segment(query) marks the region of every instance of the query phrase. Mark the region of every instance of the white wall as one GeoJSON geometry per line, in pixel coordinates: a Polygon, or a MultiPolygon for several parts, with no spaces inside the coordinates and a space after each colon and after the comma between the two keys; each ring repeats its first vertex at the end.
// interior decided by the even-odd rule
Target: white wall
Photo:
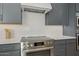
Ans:
{"type": "Polygon", "coordinates": [[[20,40],[22,36],[36,35],[47,35],[58,36],[62,35],[63,31],[62,33],[63,29],[62,26],[45,26],[45,15],[44,14],[36,13],[28,12],[24,12],[23,15],[22,19],[23,17],[22,21],[23,19],[23,25],[7,25],[9,24],[5,25],[0,25],[0,42],[9,41],[19,41],[20,40]],[[12,37],[13,35],[12,39],[10,39],[6,40],[5,37],[5,33],[4,29],[7,28],[12,30],[12,37]]]}

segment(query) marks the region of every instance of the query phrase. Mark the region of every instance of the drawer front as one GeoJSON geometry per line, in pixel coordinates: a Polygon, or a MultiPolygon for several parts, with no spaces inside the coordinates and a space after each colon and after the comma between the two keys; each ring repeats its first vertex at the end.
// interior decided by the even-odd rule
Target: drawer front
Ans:
{"type": "Polygon", "coordinates": [[[3,51],[14,50],[20,49],[20,43],[16,43],[12,44],[4,44],[0,45],[0,51],[3,51]]]}
{"type": "Polygon", "coordinates": [[[66,41],[67,45],[69,43],[76,43],[76,39],[67,39],[66,41]]]}
{"type": "Polygon", "coordinates": [[[64,45],[62,44],[58,45],[55,45],[54,48],[57,49],[65,49],[65,43],[64,45]]]}
{"type": "Polygon", "coordinates": [[[54,43],[55,45],[64,44],[65,44],[65,40],[55,40],[54,43]]]}
{"type": "Polygon", "coordinates": [[[0,52],[0,56],[21,56],[20,50],[15,50],[17,51],[12,51],[4,52],[0,52]]]}

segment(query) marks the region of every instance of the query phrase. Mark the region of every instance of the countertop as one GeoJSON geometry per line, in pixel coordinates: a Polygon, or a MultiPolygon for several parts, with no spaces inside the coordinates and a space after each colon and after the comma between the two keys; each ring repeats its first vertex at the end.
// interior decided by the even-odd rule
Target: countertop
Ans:
{"type": "MultiPolygon", "coordinates": [[[[31,41],[31,40],[51,40],[49,39],[54,40],[60,40],[71,39],[75,39],[77,37],[65,36],[51,36],[45,35],[47,36],[23,36],[26,38],[31,41]],[[33,39],[34,38],[29,38],[29,39],[26,37],[37,37],[33,39]],[[38,39],[38,37],[39,37],[39,38],[38,39]],[[42,38],[43,39],[41,39],[41,38],[42,38]]],[[[17,40],[6,40],[0,41],[0,44],[7,44],[16,43],[20,43],[26,40],[21,38],[23,37],[20,38],[22,39],[15,41],[17,40]]]]}
{"type": "Polygon", "coordinates": [[[72,39],[76,39],[76,37],[66,36],[58,36],[60,37],[56,36],[30,36],[26,37],[27,36],[23,37],[22,36],[21,42],[30,41],[37,41],[41,40],[39,41],[48,40],[59,40],[72,39]]]}
{"type": "Polygon", "coordinates": [[[0,41],[0,44],[11,44],[16,43],[20,43],[20,39],[19,41],[15,41],[14,39],[8,40],[4,39],[6,40],[0,41]]]}
{"type": "Polygon", "coordinates": [[[48,37],[55,40],[59,40],[70,39],[76,39],[76,37],[68,36],[53,36],[55,37],[51,36],[46,36],[48,37]]]}

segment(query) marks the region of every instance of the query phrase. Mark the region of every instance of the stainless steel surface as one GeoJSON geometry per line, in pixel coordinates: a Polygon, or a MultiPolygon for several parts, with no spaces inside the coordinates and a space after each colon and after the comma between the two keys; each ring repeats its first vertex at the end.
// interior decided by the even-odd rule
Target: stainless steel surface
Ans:
{"type": "Polygon", "coordinates": [[[79,16],[77,16],[77,21],[76,24],[77,22],[77,27],[79,27],[79,16]]]}
{"type": "Polygon", "coordinates": [[[40,36],[38,37],[27,37],[24,41],[23,43],[24,49],[31,49],[42,48],[40,47],[44,48],[43,47],[53,46],[53,40],[51,40],[51,39],[44,36],[40,36]],[[35,44],[38,44],[36,47],[35,44]],[[25,42],[25,40],[26,40],[26,41],[25,42]],[[42,45],[42,43],[43,43],[43,44],[42,45]]]}
{"type": "Polygon", "coordinates": [[[38,42],[31,42],[27,43],[25,42],[23,43],[24,49],[24,50],[28,49],[32,49],[41,48],[48,47],[52,47],[53,45],[53,41],[49,41],[51,40],[47,41],[44,41],[44,45],[38,45],[36,46],[33,44],[38,42]]]}
{"type": "Polygon", "coordinates": [[[77,49],[79,49],[79,34],[77,34],[77,49]]]}
{"type": "Polygon", "coordinates": [[[76,44],[77,46],[77,50],[79,50],[79,33],[77,33],[76,36],[77,36],[77,40],[76,44]]]}
{"type": "Polygon", "coordinates": [[[22,37],[21,42],[29,41],[30,42],[38,42],[48,40],[53,40],[51,38],[44,36],[31,36],[27,37],[22,37]]]}
{"type": "Polygon", "coordinates": [[[53,49],[53,40],[52,40],[49,38],[45,36],[35,36],[31,37],[23,37],[21,41],[22,41],[23,45],[22,47],[24,48],[22,50],[24,54],[23,54],[24,56],[27,52],[31,52],[40,51],[53,49]]]}

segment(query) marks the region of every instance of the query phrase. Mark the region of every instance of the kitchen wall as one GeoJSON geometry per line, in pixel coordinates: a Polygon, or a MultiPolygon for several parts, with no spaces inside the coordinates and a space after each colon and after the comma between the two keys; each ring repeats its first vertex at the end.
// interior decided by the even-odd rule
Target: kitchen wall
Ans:
{"type": "Polygon", "coordinates": [[[8,41],[6,42],[10,41],[8,42],[15,41],[19,41],[20,40],[22,36],[26,36],[39,35],[48,35],[57,36],[61,36],[63,32],[63,27],[61,26],[45,26],[45,15],[43,14],[37,13],[27,12],[23,12],[23,17],[22,18],[23,24],[21,25],[14,25],[4,24],[0,24],[0,42],[2,42],[6,41],[4,42],[8,41]],[[4,29],[7,28],[11,30],[12,32],[12,39],[5,39],[5,33],[4,29]]]}

